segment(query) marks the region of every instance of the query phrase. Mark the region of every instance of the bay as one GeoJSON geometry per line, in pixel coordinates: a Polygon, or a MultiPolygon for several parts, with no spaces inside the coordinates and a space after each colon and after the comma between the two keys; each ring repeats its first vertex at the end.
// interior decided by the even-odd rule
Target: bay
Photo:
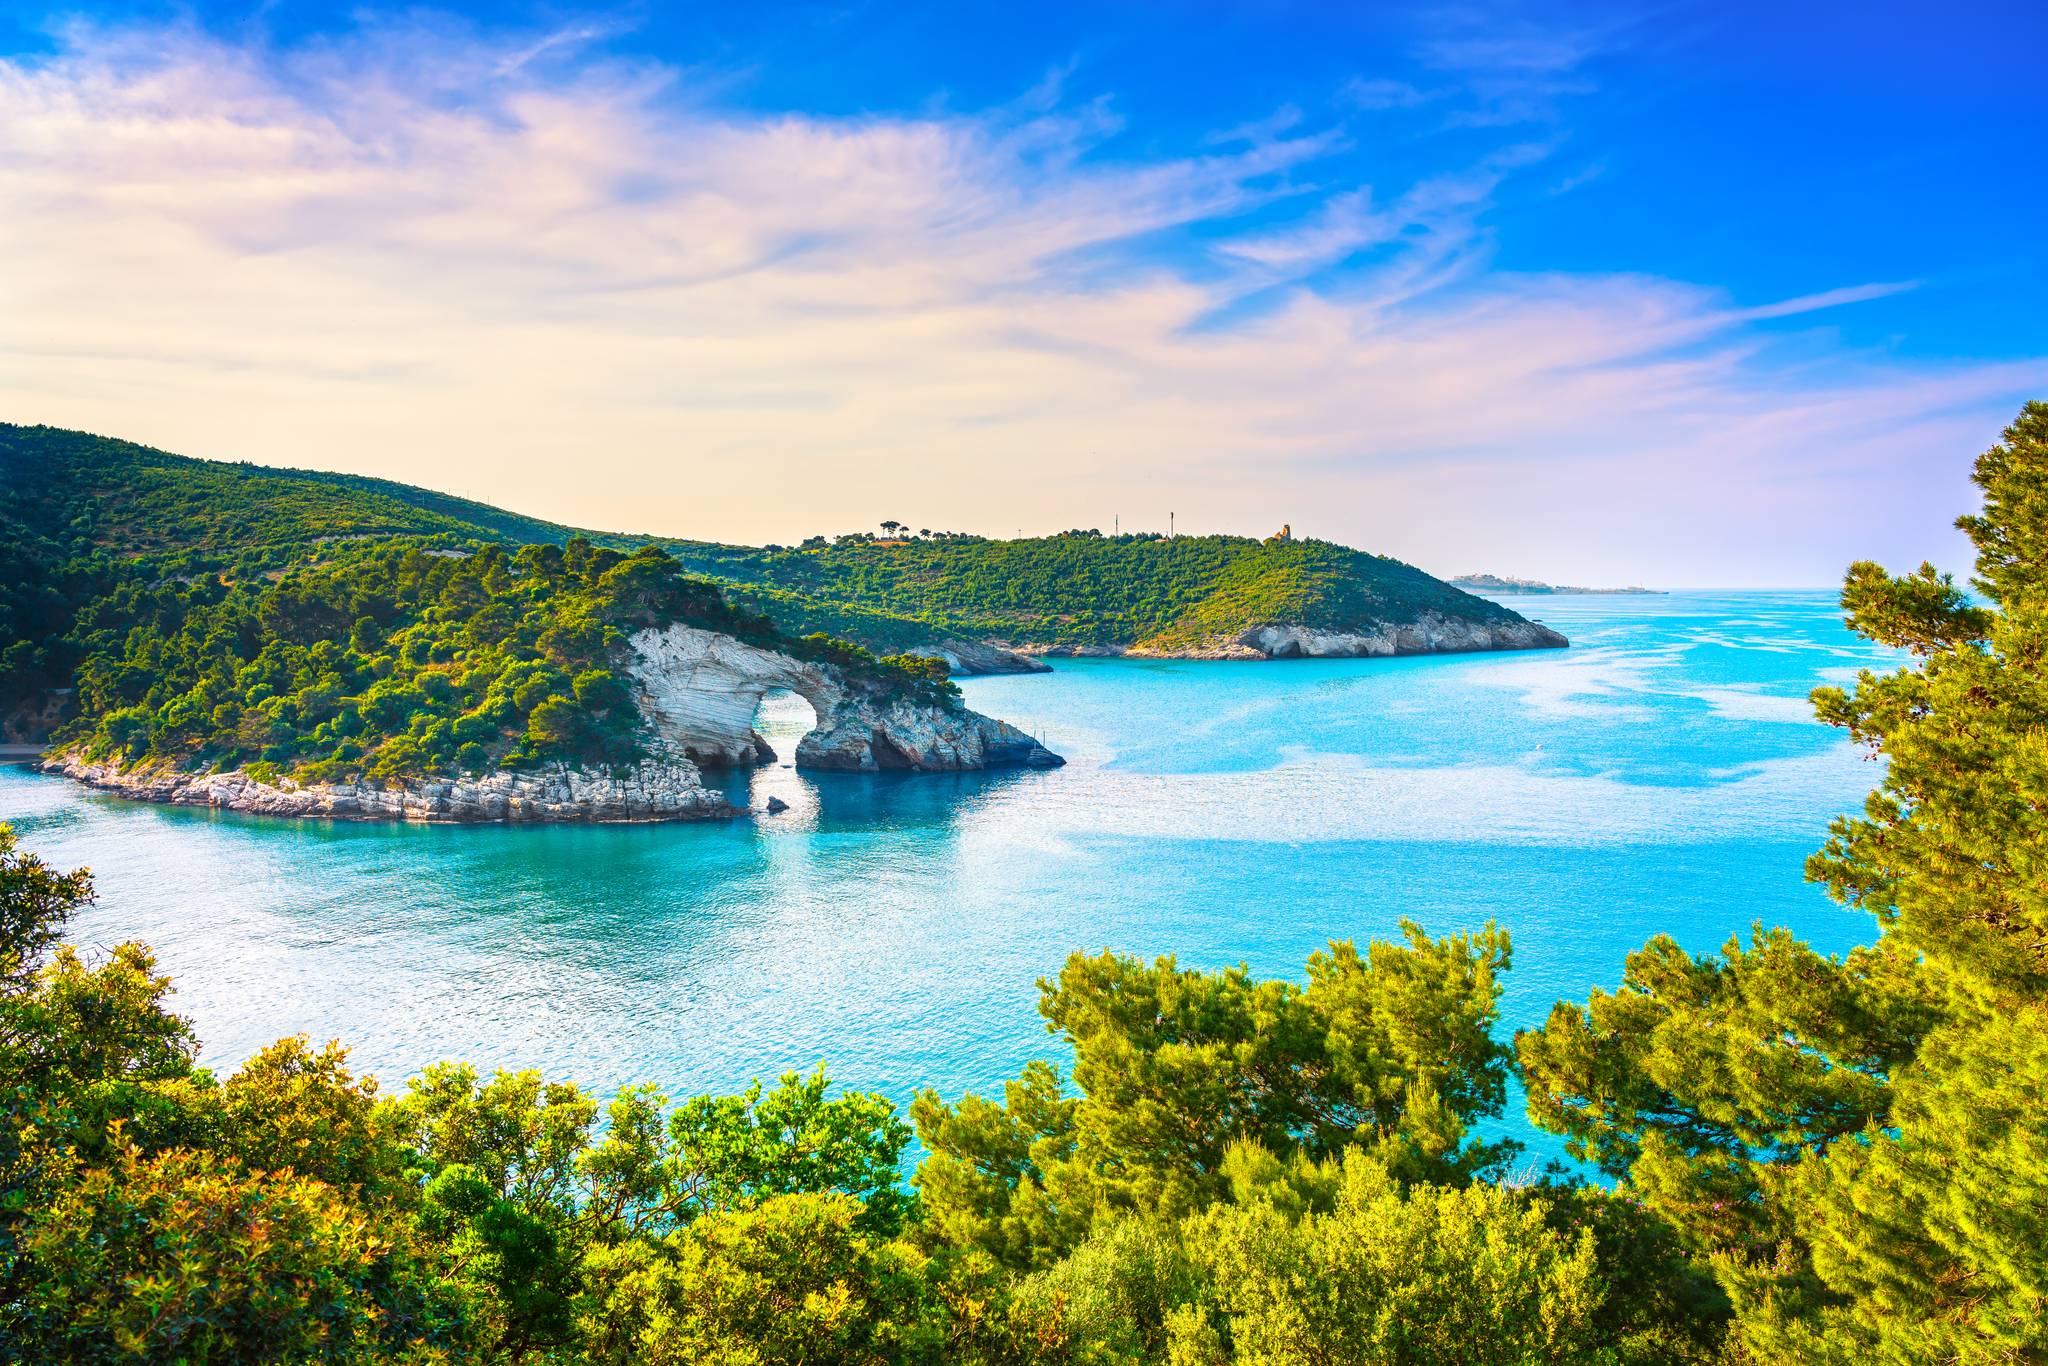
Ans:
{"type": "MultiPolygon", "coordinates": [[[[1756,923],[1785,925],[1829,952],[1872,938],[1871,918],[1837,908],[1801,877],[1832,816],[1858,806],[1879,770],[1810,713],[1808,690],[1898,661],[1844,630],[1831,590],[1509,599],[1572,638],[1570,651],[1355,661],[1058,661],[1054,674],[962,680],[971,706],[1025,726],[1071,761],[1061,771],[980,775],[808,775],[777,765],[730,781],[735,801],[786,800],[784,814],[710,825],[509,828],[300,823],[125,803],[19,767],[0,768],[0,816],[51,863],[93,868],[101,899],[74,919],[70,938],[92,948],[138,938],[154,946],[212,1066],[228,1067],[285,1033],[340,1039],[389,1086],[442,1056],[544,1071],[606,1092],[642,1080],[688,1095],[824,1063],[837,1083],[907,1100],[918,1087],[991,1090],[1033,1057],[1066,1060],[1036,1014],[1036,985],[1075,950],[1177,955],[1183,965],[1300,977],[1306,956],[1333,938],[1393,937],[1405,917],[1438,934],[1498,920],[1514,937],[1502,1032],[1541,1022],[1554,1001],[1617,982],[1625,954],[1656,932],[1708,951],[1756,923]]],[[[784,697],[764,709],[764,730],[785,755],[811,720],[803,702],[784,697]]],[[[1552,1157],[1513,1101],[1496,1127],[1552,1157]]]]}

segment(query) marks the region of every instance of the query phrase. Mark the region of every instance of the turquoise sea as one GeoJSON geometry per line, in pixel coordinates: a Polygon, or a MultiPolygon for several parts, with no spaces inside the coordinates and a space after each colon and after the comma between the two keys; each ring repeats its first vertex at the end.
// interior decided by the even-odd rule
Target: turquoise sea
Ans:
{"type": "MultiPolygon", "coordinates": [[[[993,1088],[1034,1055],[1065,1061],[1035,1012],[1035,984],[1075,949],[1177,955],[1183,964],[1300,976],[1306,955],[1332,938],[1391,936],[1404,916],[1443,932],[1499,919],[1514,935],[1503,1029],[1540,1022],[1554,1000],[1616,981],[1624,954],[1659,930],[1704,951],[1758,922],[1784,924],[1831,952],[1870,938],[1874,926],[1802,882],[1801,865],[1835,814],[1858,806],[1878,770],[1809,713],[1807,690],[1897,661],[1845,632],[1831,591],[1513,599],[1572,638],[1570,651],[1392,660],[1247,663],[1066,661],[1053,674],[963,680],[971,705],[1026,726],[1071,761],[1062,771],[962,776],[810,776],[775,766],[734,783],[756,806],[778,793],[792,811],[729,824],[518,829],[294,823],[127,804],[18,767],[0,768],[0,815],[52,863],[93,868],[101,900],[74,920],[72,939],[101,947],[134,937],[154,945],[214,1065],[231,1065],[282,1033],[341,1038],[389,1086],[438,1057],[544,1070],[604,1090],[647,1079],[681,1093],[738,1089],[750,1078],[825,1062],[835,1081],[907,1100],[916,1088],[993,1088]]],[[[809,721],[804,703],[770,700],[766,728],[786,755],[809,721]]],[[[1514,1103],[1500,1124],[1546,1155],[1514,1103]]]]}

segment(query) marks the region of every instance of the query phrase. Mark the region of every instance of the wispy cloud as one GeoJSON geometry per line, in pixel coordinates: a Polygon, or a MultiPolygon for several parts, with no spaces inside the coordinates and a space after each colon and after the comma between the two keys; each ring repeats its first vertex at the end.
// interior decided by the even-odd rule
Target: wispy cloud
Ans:
{"type": "MultiPolygon", "coordinates": [[[[1989,409],[2045,376],[2041,365],[1910,370],[1807,348],[1796,370],[1771,364],[1771,321],[1900,289],[1870,283],[1746,309],[1711,287],[1634,276],[1505,274],[1489,266],[1501,193],[1547,164],[1548,145],[1506,135],[1484,160],[1404,182],[1327,184],[1330,153],[1351,144],[1341,121],[1289,109],[1172,156],[1111,155],[1115,108],[1066,100],[1057,82],[994,111],[851,119],[735,113],[715,99],[714,75],[612,59],[594,28],[494,39],[420,23],[300,48],[234,44],[195,30],[68,30],[54,57],[0,63],[0,404],[6,417],[88,426],[196,453],[368,471],[448,487],[583,524],[683,534],[777,538],[911,512],[919,523],[1002,531],[1148,519],[1258,531],[1280,521],[1448,568],[1598,574],[1600,563],[1536,552],[1599,531],[1615,556],[1725,553],[1713,516],[1747,522],[1743,545],[1815,518],[1836,472],[1787,461],[1816,447],[1887,467],[1917,467],[1931,443],[1968,450],[1989,409]]],[[[1551,79],[1574,58],[1532,42],[1523,47],[1444,47],[1442,62],[1551,79]]]]}
{"type": "Polygon", "coordinates": [[[1793,316],[1880,299],[1916,288],[1919,282],[1904,281],[1900,282],[1879,282],[1833,289],[1736,311],[1736,318],[1745,321],[1759,321],[1793,316]]]}

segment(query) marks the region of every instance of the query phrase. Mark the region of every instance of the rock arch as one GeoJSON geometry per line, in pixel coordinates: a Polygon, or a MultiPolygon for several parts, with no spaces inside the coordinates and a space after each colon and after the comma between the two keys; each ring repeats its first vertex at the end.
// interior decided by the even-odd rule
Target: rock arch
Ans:
{"type": "Polygon", "coordinates": [[[665,748],[703,768],[748,767],[772,761],[776,756],[752,725],[762,699],[770,692],[785,689],[806,699],[822,727],[839,709],[847,690],[821,667],[717,633],[688,627],[672,627],[662,631],[642,630],[631,639],[636,659],[631,669],[645,713],[665,748]]]}
{"type": "Polygon", "coordinates": [[[629,667],[642,709],[667,754],[706,767],[752,766],[772,760],[773,753],[751,725],[764,695],[783,688],[806,698],[818,724],[797,745],[794,758],[798,768],[862,771],[897,770],[942,771],[1013,765],[1052,767],[1064,762],[1017,728],[959,706],[853,685],[833,665],[801,660],[715,632],[682,625],[638,631],[630,640],[634,657],[629,667]]]}

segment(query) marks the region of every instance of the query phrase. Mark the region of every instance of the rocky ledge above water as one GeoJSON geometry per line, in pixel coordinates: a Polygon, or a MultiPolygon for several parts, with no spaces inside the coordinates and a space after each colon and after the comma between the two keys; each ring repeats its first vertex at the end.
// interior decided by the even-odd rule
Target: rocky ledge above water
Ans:
{"type": "Polygon", "coordinates": [[[1262,660],[1304,658],[1363,658],[1429,654],[1567,648],[1570,642],[1562,634],[1538,622],[1521,619],[1483,621],[1425,613],[1410,623],[1383,623],[1370,630],[1342,631],[1287,624],[1254,626],[1238,634],[1187,646],[1111,645],[1056,646],[1033,649],[1044,657],[1119,657],[1218,660],[1262,660]]]}
{"type": "Polygon", "coordinates": [[[740,813],[722,795],[706,788],[694,764],[647,761],[618,775],[553,765],[529,772],[369,782],[298,784],[286,776],[265,782],[241,770],[201,774],[160,767],[124,768],[62,753],[43,760],[42,769],[137,800],[289,817],[422,822],[426,823],[635,822],[731,817],[740,813]]]}

